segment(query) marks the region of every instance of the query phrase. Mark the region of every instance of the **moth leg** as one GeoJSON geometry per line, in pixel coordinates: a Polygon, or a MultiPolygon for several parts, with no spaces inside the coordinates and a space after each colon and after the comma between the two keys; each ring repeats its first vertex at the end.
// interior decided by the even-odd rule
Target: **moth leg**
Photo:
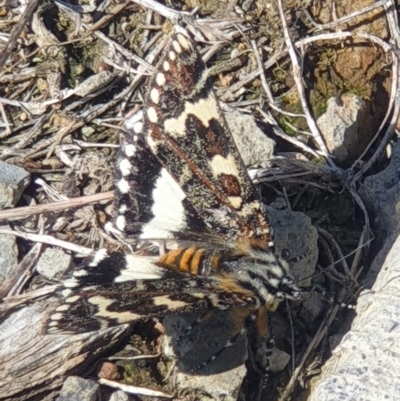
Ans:
{"type": "Polygon", "coordinates": [[[268,311],[266,307],[262,307],[257,310],[253,324],[252,337],[254,337],[254,341],[249,342],[249,358],[253,368],[261,377],[268,376],[269,368],[269,361],[272,355],[275,345],[272,333],[272,329],[270,320],[268,317],[268,311]]]}
{"type": "Polygon", "coordinates": [[[177,361],[178,360],[174,359],[165,376],[162,381],[165,383],[168,382],[169,379],[171,375],[174,375],[173,380],[173,386],[175,389],[176,385],[176,371],[177,361]]]}

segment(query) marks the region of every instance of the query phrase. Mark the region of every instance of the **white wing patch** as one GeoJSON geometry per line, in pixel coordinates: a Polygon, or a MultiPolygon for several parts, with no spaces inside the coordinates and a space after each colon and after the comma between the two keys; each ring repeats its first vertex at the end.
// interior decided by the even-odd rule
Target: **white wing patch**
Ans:
{"type": "Polygon", "coordinates": [[[167,171],[163,168],[159,177],[156,182],[153,192],[154,203],[152,207],[152,212],[154,216],[149,222],[143,225],[142,230],[141,239],[163,239],[174,238],[173,233],[185,229],[187,225],[185,210],[182,202],[185,198],[185,194],[180,187],[167,171]]]}
{"type": "Polygon", "coordinates": [[[150,257],[140,256],[132,254],[125,255],[125,268],[121,270],[121,274],[114,279],[115,283],[136,280],[141,280],[158,279],[162,278],[163,274],[165,273],[165,269],[159,267],[154,264],[158,259],[158,257],[150,257]]]}

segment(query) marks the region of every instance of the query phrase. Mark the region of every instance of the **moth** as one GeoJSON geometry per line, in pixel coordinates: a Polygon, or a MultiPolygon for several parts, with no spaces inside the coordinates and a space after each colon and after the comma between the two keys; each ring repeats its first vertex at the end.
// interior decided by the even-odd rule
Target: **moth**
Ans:
{"type": "Polygon", "coordinates": [[[212,88],[208,70],[189,35],[181,27],[175,27],[170,37],[150,83],[142,121],[139,117],[133,121],[132,130],[122,137],[116,176],[116,227],[127,236],[135,235],[143,239],[173,238],[179,240],[179,246],[158,257],[144,256],[99,250],[89,265],[74,272],[73,276],[64,282],[60,305],[52,312],[46,323],[46,332],[72,334],[98,330],[147,318],[164,316],[170,313],[200,310],[230,310],[237,319],[236,330],[240,330],[248,316],[257,314],[261,333],[267,311],[274,311],[283,299],[299,299],[300,291],[290,274],[287,262],[274,253],[271,229],[230,132],[212,88]]]}

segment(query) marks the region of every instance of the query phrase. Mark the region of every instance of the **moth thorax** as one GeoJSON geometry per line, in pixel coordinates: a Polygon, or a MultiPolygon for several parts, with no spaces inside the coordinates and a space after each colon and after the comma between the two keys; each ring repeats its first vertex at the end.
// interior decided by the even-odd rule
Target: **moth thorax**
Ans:
{"type": "Polygon", "coordinates": [[[242,258],[238,264],[237,271],[239,280],[243,281],[243,286],[252,290],[259,299],[261,303],[265,305],[271,311],[275,310],[281,301],[285,299],[300,299],[300,290],[295,283],[294,279],[289,272],[289,267],[286,261],[281,258],[275,256],[271,250],[262,250],[254,248],[249,248],[247,256],[242,258]]]}

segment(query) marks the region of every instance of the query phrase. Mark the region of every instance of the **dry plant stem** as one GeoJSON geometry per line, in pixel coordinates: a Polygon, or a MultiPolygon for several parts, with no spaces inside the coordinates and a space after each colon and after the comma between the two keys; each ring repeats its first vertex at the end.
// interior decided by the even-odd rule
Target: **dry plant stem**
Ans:
{"type": "MultiPolygon", "coordinates": [[[[73,142],[80,146],[78,147],[85,148],[118,148],[121,147],[117,144],[100,143],[92,142],[87,142],[77,139],[73,139],[73,142]]],[[[94,124],[110,128],[117,130],[121,130],[121,127],[110,124],[99,122],[101,121],[93,121],[94,124]]]]}
{"type": "Polygon", "coordinates": [[[143,45],[147,44],[149,40],[150,31],[146,26],[148,26],[151,24],[153,17],[153,11],[149,10],[147,10],[145,21],[145,26],[144,25],[143,28],[141,44],[142,51],[143,49],[143,45]]]}
{"type": "Polygon", "coordinates": [[[145,8],[156,12],[169,20],[174,24],[176,24],[182,21],[186,23],[192,24],[191,18],[183,13],[176,11],[161,4],[156,1],[150,0],[130,0],[133,2],[145,8]]]}
{"type": "MultiPolygon", "coordinates": [[[[297,147],[315,157],[320,158],[320,157],[314,150],[310,148],[302,142],[297,140],[296,138],[291,137],[282,131],[283,132],[277,132],[275,129],[274,134],[278,136],[297,147]]],[[[261,108],[257,107],[257,111],[264,117],[264,122],[277,126],[277,124],[275,120],[270,116],[265,113],[261,108]]]]}
{"type": "MultiPolygon", "coordinates": [[[[135,78],[129,87],[121,92],[110,101],[91,111],[87,111],[75,117],[74,121],[75,121],[74,125],[68,127],[68,131],[66,128],[62,129],[56,138],[51,138],[50,143],[43,143],[41,149],[44,147],[49,147],[51,143],[50,149],[47,153],[47,158],[52,153],[57,145],[53,142],[61,136],[64,137],[79,128],[80,128],[109,109],[115,106],[119,102],[131,93],[132,93],[139,83],[143,76],[141,75],[135,78]]],[[[38,147],[31,152],[29,152],[25,155],[25,159],[30,156],[32,156],[38,151],[38,147]]]]}
{"type": "Polygon", "coordinates": [[[0,113],[3,119],[4,123],[5,130],[1,133],[0,134],[0,139],[8,137],[12,132],[11,128],[12,124],[10,124],[7,118],[7,116],[5,112],[4,107],[2,103],[0,103],[0,113]]]}
{"type": "Polygon", "coordinates": [[[246,76],[240,81],[229,87],[230,91],[235,92],[242,88],[250,83],[260,75],[262,71],[266,70],[275,65],[277,61],[287,53],[287,51],[283,51],[275,54],[260,68],[250,73],[246,76]]]}
{"type": "Polygon", "coordinates": [[[324,268],[318,264],[319,275],[324,274],[331,280],[343,286],[345,280],[345,276],[337,271],[334,267],[336,263],[333,257],[330,246],[324,237],[320,236],[319,241],[321,247],[325,253],[325,255],[328,259],[328,266],[324,268]]]}
{"type": "Polygon", "coordinates": [[[295,348],[295,342],[294,325],[289,302],[286,298],[285,303],[285,304],[287,312],[287,316],[289,321],[291,337],[291,342],[290,340],[291,345],[291,349],[292,361],[291,359],[292,365],[292,369],[294,372],[295,368],[296,355],[295,348]]]}
{"type": "Polygon", "coordinates": [[[370,219],[365,205],[361,198],[354,188],[355,187],[349,186],[347,186],[347,188],[354,199],[362,211],[363,212],[364,220],[364,229],[368,230],[369,233],[370,227],[370,219]]]}
{"type": "Polygon", "coordinates": [[[357,278],[359,276],[359,272],[357,272],[357,269],[359,265],[361,260],[362,252],[367,243],[366,238],[369,238],[368,231],[365,227],[360,236],[357,248],[356,249],[355,256],[354,256],[350,270],[350,274],[355,277],[357,278]]]}
{"type": "Polygon", "coordinates": [[[63,195],[57,191],[43,180],[40,178],[34,179],[34,183],[40,187],[45,193],[48,199],[52,202],[65,201],[70,199],[67,196],[63,195]]]}
{"type": "MultiPolygon", "coordinates": [[[[373,155],[361,168],[354,176],[350,185],[354,187],[357,181],[363,177],[365,173],[377,160],[383,152],[393,134],[399,117],[400,109],[400,89],[398,73],[399,67],[399,61],[398,54],[394,51],[392,51],[393,64],[392,65],[392,84],[388,109],[386,114],[377,132],[364,151],[352,166],[351,169],[355,169],[358,164],[369,150],[372,145],[381,135],[381,131],[386,124],[391,113],[391,120],[387,129],[384,135],[380,140],[377,148],[373,155]]],[[[396,48],[400,48],[400,39],[399,31],[396,26],[391,26],[396,23],[397,19],[391,12],[387,14],[387,19],[390,23],[392,35],[394,39],[396,48]]],[[[395,9],[393,4],[392,10],[395,9]]]]}
{"type": "Polygon", "coordinates": [[[124,56],[128,59],[131,60],[145,68],[148,74],[151,74],[153,70],[153,66],[135,54],[131,52],[102,33],[103,32],[95,31],[97,32],[92,32],[92,34],[117,50],[124,56]]]}
{"type": "Polygon", "coordinates": [[[268,100],[268,104],[271,108],[280,113],[286,115],[293,117],[306,117],[302,114],[297,114],[291,113],[281,109],[277,106],[272,93],[270,89],[265,75],[262,61],[259,54],[256,42],[253,40],[251,40],[251,44],[257,61],[259,72],[260,70],[260,76],[263,88],[267,96],[268,100]]]}
{"type": "Polygon", "coordinates": [[[306,176],[312,174],[311,172],[288,173],[283,173],[275,174],[271,173],[267,168],[264,174],[268,174],[268,178],[267,176],[262,177],[258,177],[256,173],[253,180],[251,180],[255,183],[267,182],[284,181],[286,182],[289,181],[293,182],[297,180],[289,180],[291,179],[290,178],[306,176]]]}
{"type": "Polygon", "coordinates": [[[400,38],[399,23],[397,15],[397,10],[396,3],[394,0],[390,0],[385,4],[385,8],[386,16],[389,26],[392,39],[392,40],[395,44],[396,49],[399,49],[400,43],[400,38]]]}
{"type": "MultiPolygon", "coordinates": [[[[380,139],[378,147],[371,158],[369,159],[355,175],[352,181],[352,185],[360,179],[379,157],[384,150],[393,134],[399,114],[399,102],[395,100],[399,98],[398,72],[392,74],[392,88],[390,96],[389,105],[385,116],[379,127],[375,136],[371,139],[361,155],[352,165],[351,170],[354,170],[359,164],[375,142],[376,140],[380,138],[382,129],[386,124],[391,114],[392,116],[390,124],[383,137],[380,139]]],[[[397,70],[399,65],[397,56],[393,61],[393,72],[397,70]]]]}
{"type": "Polygon", "coordinates": [[[19,272],[13,272],[13,275],[16,280],[13,287],[12,286],[10,290],[7,295],[11,296],[20,294],[25,287],[27,282],[31,279],[32,275],[35,273],[38,259],[42,250],[43,244],[37,242],[32,249],[32,254],[30,251],[17,266],[21,268],[19,272]],[[27,256],[30,255],[30,257],[27,256]]]}
{"type": "Polygon", "coordinates": [[[341,249],[339,245],[335,240],[331,234],[327,231],[321,228],[322,227],[317,227],[318,232],[323,235],[324,238],[336,252],[339,257],[343,270],[343,271],[346,275],[350,275],[350,270],[348,266],[347,262],[341,249]]]}
{"type": "Polygon", "coordinates": [[[292,184],[296,184],[301,185],[307,187],[314,187],[333,194],[335,192],[331,189],[330,189],[328,185],[325,185],[317,183],[312,181],[308,181],[300,179],[292,179],[288,178],[284,180],[286,181],[285,182],[292,184]]]}
{"type": "Polygon", "coordinates": [[[341,32],[322,34],[315,36],[305,38],[298,41],[295,44],[296,47],[300,47],[317,41],[338,40],[343,40],[348,38],[357,39],[363,42],[365,41],[373,43],[381,47],[386,52],[394,51],[395,50],[391,45],[380,38],[366,33],[354,32],[350,32],[344,31],[341,32]]]}
{"type": "MultiPolygon", "coordinates": [[[[307,44],[313,43],[317,41],[322,41],[339,40],[349,38],[356,38],[375,43],[383,48],[385,52],[393,50],[392,47],[381,39],[367,34],[346,32],[338,32],[336,33],[327,33],[302,39],[294,43],[295,48],[300,48],[307,44]]],[[[229,89],[230,91],[235,92],[247,85],[259,76],[263,70],[271,68],[280,59],[288,53],[288,49],[284,49],[281,51],[276,53],[263,65],[263,69],[258,68],[258,69],[250,73],[240,81],[232,85],[229,89]]]]}
{"type": "Polygon", "coordinates": [[[7,296],[1,299],[3,301],[0,305],[0,317],[2,317],[11,310],[20,305],[22,305],[32,301],[33,300],[47,296],[54,293],[59,287],[59,285],[53,285],[51,286],[46,286],[37,290],[13,296],[7,296]]]}
{"type": "MultiPolygon", "coordinates": [[[[25,283],[27,279],[29,279],[35,266],[41,250],[43,244],[36,243],[18,264],[14,266],[11,271],[7,276],[0,288],[0,299],[6,296],[18,295],[21,289],[25,283]]],[[[10,230],[4,230],[9,232],[7,234],[15,234],[10,230]]]]}
{"type": "Polygon", "coordinates": [[[38,119],[28,133],[24,135],[24,137],[17,143],[11,147],[7,149],[3,149],[5,150],[0,154],[0,160],[2,160],[9,156],[11,154],[18,150],[23,148],[30,143],[33,138],[40,134],[40,132],[47,120],[48,120],[49,116],[48,114],[45,114],[38,119]]]}
{"type": "Polygon", "coordinates": [[[7,74],[1,75],[0,73],[0,83],[1,85],[5,85],[10,83],[14,83],[15,84],[30,80],[37,77],[37,70],[35,69],[31,70],[27,71],[22,72],[24,73],[18,74],[17,73],[11,74],[7,74]]]}
{"type": "Polygon", "coordinates": [[[253,49],[254,55],[255,55],[259,70],[260,70],[260,76],[263,88],[268,98],[268,100],[270,104],[274,104],[275,102],[273,96],[266,79],[263,68],[262,69],[263,64],[260,56],[259,53],[256,42],[253,40],[251,40],[251,44],[253,49]]]}
{"type": "MultiPolygon", "coordinates": [[[[328,318],[323,321],[304,354],[299,364],[292,374],[289,382],[282,393],[278,399],[280,401],[286,401],[289,397],[293,391],[296,382],[298,378],[304,367],[306,361],[309,356],[318,346],[322,340],[327,334],[328,330],[330,326],[334,320],[341,306],[336,305],[330,313],[328,318]]],[[[342,289],[341,293],[345,291],[342,289]]]]}
{"type": "Polygon", "coordinates": [[[50,245],[57,246],[61,248],[70,250],[77,253],[87,256],[91,256],[94,252],[93,249],[81,246],[65,241],[57,239],[50,235],[38,234],[33,234],[15,231],[7,229],[0,228],[0,234],[14,235],[18,237],[38,243],[45,243],[50,245]]]}
{"type": "Polygon", "coordinates": [[[385,4],[390,2],[390,0],[382,0],[365,7],[350,14],[342,17],[334,21],[324,24],[319,24],[314,21],[306,10],[307,15],[313,25],[319,30],[324,30],[331,29],[339,25],[350,22],[353,19],[359,18],[359,17],[376,9],[384,6],[385,4]]]}
{"type": "Polygon", "coordinates": [[[14,26],[11,32],[9,39],[0,56],[0,70],[4,66],[10,54],[14,48],[24,27],[34,12],[39,2],[38,0],[31,0],[27,3],[26,7],[19,20],[14,26]]]}
{"type": "Polygon", "coordinates": [[[106,15],[102,17],[97,21],[93,24],[92,24],[88,30],[85,35],[90,35],[92,32],[100,29],[108,24],[108,22],[115,18],[117,14],[118,14],[126,8],[129,3],[130,5],[130,1],[129,0],[127,1],[117,5],[109,11],[106,15]]]}
{"type": "MultiPolygon", "coordinates": [[[[270,107],[281,114],[291,117],[298,118],[303,117],[301,118],[305,118],[305,115],[303,114],[292,113],[279,108],[274,104],[269,104],[269,108],[270,107]]],[[[302,131],[300,131],[296,129],[299,133],[304,133],[307,135],[311,135],[311,133],[302,131]]],[[[295,126],[291,126],[291,128],[293,127],[295,126]]],[[[285,123],[288,124],[288,122],[285,123]]]]}
{"type": "Polygon", "coordinates": [[[202,57],[203,61],[206,62],[207,62],[216,54],[227,44],[225,43],[222,42],[218,43],[214,43],[207,51],[202,57]]]}
{"type": "Polygon", "coordinates": [[[100,378],[97,383],[101,384],[106,385],[113,388],[119,389],[129,394],[144,395],[155,397],[173,398],[174,396],[158,391],[140,387],[138,387],[109,380],[108,379],[100,378]]]}
{"type": "Polygon", "coordinates": [[[19,219],[23,219],[28,217],[34,215],[51,212],[57,212],[73,208],[77,208],[88,205],[94,203],[98,203],[102,201],[107,201],[113,199],[114,195],[113,191],[109,191],[109,192],[74,198],[64,201],[57,202],[33,206],[22,207],[0,211],[0,221],[5,221],[9,220],[12,221],[19,219]]]}
{"type": "Polygon", "coordinates": [[[337,171],[337,168],[333,161],[330,157],[327,149],[323,141],[315,121],[308,107],[302,80],[301,75],[301,69],[297,57],[296,52],[290,37],[283,7],[282,0],[278,0],[278,5],[285,41],[286,45],[289,51],[289,55],[291,59],[293,71],[293,76],[302,106],[306,117],[307,123],[320,151],[327,160],[329,164],[334,171],[337,171]]]}
{"type": "Polygon", "coordinates": [[[116,356],[112,356],[107,358],[107,360],[112,361],[129,361],[147,359],[152,359],[159,358],[162,354],[160,353],[156,353],[158,354],[146,354],[128,357],[116,356]]]}

